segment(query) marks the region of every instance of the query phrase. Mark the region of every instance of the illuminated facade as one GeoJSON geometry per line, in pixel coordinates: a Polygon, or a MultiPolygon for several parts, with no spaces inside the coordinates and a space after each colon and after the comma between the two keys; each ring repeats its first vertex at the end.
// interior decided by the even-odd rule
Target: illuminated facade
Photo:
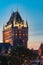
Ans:
{"type": "Polygon", "coordinates": [[[23,21],[18,11],[14,12],[13,12],[9,20],[5,26],[3,26],[3,42],[6,43],[10,43],[12,45],[22,45],[26,47],[27,47],[28,35],[28,26],[27,22],[24,22],[24,19],[23,21]]]}

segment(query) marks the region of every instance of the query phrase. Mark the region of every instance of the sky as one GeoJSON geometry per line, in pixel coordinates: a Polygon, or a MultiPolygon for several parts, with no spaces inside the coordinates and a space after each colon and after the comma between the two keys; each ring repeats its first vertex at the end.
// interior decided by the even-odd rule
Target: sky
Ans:
{"type": "Polygon", "coordinates": [[[2,36],[3,26],[4,25],[6,24],[6,21],[7,23],[10,17],[12,12],[15,11],[13,12],[17,11],[17,7],[18,9],[18,10],[23,20],[26,21],[27,19],[29,28],[29,34],[28,39],[29,37],[28,42],[28,47],[31,48],[38,49],[41,43],[42,41],[43,43],[43,0],[0,0],[0,42],[2,42],[3,38],[2,36]]]}

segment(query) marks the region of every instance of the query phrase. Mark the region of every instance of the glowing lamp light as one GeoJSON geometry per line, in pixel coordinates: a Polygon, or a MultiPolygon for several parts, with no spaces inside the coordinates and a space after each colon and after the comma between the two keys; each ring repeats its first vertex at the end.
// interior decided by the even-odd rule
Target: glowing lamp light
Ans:
{"type": "Polygon", "coordinates": [[[9,40],[5,40],[6,43],[9,43],[9,40]]]}
{"type": "Polygon", "coordinates": [[[16,26],[19,28],[17,29],[21,29],[23,26],[26,27],[28,26],[24,23],[25,24],[19,23],[15,23],[15,20],[13,24],[14,28],[16,26]]]}
{"type": "Polygon", "coordinates": [[[12,24],[10,25],[8,25],[7,28],[11,28],[12,24]]]}
{"type": "Polygon", "coordinates": [[[5,30],[9,28],[11,28],[12,24],[9,25],[4,27],[4,31],[5,30]]]}
{"type": "Polygon", "coordinates": [[[6,26],[5,25],[4,30],[6,30],[6,26]]]}

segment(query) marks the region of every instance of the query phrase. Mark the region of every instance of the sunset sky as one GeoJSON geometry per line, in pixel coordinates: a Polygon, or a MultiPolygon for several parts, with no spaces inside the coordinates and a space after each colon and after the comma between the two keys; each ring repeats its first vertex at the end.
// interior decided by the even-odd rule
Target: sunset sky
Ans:
{"type": "Polygon", "coordinates": [[[5,25],[7,21],[8,21],[10,17],[12,12],[14,11],[14,13],[17,9],[18,7],[18,10],[22,18],[22,20],[23,18],[25,22],[27,19],[28,22],[29,30],[29,34],[28,38],[29,36],[28,45],[29,48],[34,48],[35,49],[39,48],[41,42],[43,42],[43,0],[0,0],[0,42],[2,42],[2,35],[3,25],[5,25]]]}

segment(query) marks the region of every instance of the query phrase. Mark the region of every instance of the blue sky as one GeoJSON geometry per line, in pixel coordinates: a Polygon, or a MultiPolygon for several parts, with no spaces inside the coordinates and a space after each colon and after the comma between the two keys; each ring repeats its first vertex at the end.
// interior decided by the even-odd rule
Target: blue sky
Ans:
{"type": "Polygon", "coordinates": [[[26,19],[27,19],[29,27],[29,44],[32,45],[32,44],[35,45],[37,41],[37,47],[39,43],[39,42],[43,42],[43,0],[0,0],[0,42],[2,42],[2,35],[3,25],[6,24],[6,23],[9,19],[11,15],[12,12],[17,10],[18,7],[18,10],[22,18],[26,21],[26,19]]]}

